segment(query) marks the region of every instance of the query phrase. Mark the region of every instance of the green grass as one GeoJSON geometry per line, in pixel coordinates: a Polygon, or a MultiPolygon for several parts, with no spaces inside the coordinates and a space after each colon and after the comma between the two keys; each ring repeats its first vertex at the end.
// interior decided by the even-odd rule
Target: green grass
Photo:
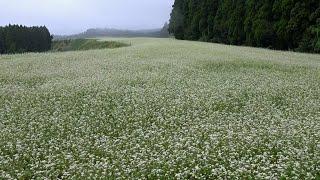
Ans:
{"type": "Polygon", "coordinates": [[[53,41],[52,46],[52,51],[71,51],[82,50],[99,49],[116,48],[128,46],[128,44],[118,42],[114,41],[99,41],[95,39],[73,39],[71,40],[61,40],[53,41]]]}
{"type": "Polygon", "coordinates": [[[106,41],[114,41],[133,45],[121,48],[66,52],[62,53],[35,53],[0,56],[0,177],[7,178],[29,179],[36,178],[90,179],[102,177],[124,179],[236,179],[320,179],[320,55],[305,54],[195,42],[148,38],[116,39],[105,38],[106,41]]]}

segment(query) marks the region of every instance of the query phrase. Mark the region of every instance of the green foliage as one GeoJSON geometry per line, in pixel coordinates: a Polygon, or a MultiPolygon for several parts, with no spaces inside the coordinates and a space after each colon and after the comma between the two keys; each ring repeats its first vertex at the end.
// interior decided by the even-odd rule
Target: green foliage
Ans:
{"type": "Polygon", "coordinates": [[[112,41],[99,41],[95,39],[75,39],[73,40],[65,40],[53,41],[52,47],[52,51],[66,51],[85,50],[95,49],[114,48],[123,47],[128,45],[123,43],[112,41]]]}
{"type": "Polygon", "coordinates": [[[245,45],[263,47],[268,47],[273,49],[294,50],[308,52],[319,52],[318,31],[319,25],[316,23],[320,16],[320,3],[316,0],[222,0],[176,0],[171,14],[170,25],[170,32],[174,34],[177,39],[196,40],[206,41],[239,45],[245,45]]]}
{"type": "Polygon", "coordinates": [[[35,52],[43,52],[49,50],[50,50],[51,46],[52,36],[51,36],[49,31],[48,30],[45,26],[37,27],[28,27],[20,25],[9,25],[4,27],[0,27],[0,54],[8,53],[10,54],[14,53],[35,52]]]}

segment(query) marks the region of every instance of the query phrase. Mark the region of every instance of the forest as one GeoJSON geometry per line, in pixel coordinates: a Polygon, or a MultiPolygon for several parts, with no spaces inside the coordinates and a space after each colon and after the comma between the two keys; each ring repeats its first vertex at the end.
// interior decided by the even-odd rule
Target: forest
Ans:
{"type": "Polygon", "coordinates": [[[42,52],[47,51],[51,49],[52,37],[48,29],[44,26],[37,27],[39,26],[28,27],[20,25],[9,25],[4,27],[0,27],[0,54],[11,54],[15,53],[34,52],[42,52]]]}
{"type": "Polygon", "coordinates": [[[320,53],[320,0],[175,0],[170,20],[169,30],[177,39],[196,40],[236,45],[242,45],[258,47],[264,47],[272,49],[320,53]]]}

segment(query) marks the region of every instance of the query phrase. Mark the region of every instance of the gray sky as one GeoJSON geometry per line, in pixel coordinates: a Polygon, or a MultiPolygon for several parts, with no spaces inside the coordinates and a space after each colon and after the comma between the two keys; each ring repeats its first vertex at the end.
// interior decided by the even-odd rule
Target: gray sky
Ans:
{"type": "Polygon", "coordinates": [[[21,24],[29,26],[36,25],[46,25],[52,34],[67,34],[78,33],[90,28],[94,28],[99,27],[103,28],[136,29],[149,29],[162,27],[165,22],[169,20],[172,6],[174,0],[0,0],[0,26],[10,24],[21,24]]]}

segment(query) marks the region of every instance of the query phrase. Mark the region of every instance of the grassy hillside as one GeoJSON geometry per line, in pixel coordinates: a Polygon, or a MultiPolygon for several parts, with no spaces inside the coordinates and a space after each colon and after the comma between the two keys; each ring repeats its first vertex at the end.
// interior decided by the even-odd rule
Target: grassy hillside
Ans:
{"type": "Polygon", "coordinates": [[[6,178],[23,178],[28,179],[37,177],[58,178],[73,178],[117,177],[121,179],[134,178],[214,178],[234,179],[235,177],[265,179],[285,177],[290,178],[320,178],[320,55],[303,54],[196,42],[178,41],[171,39],[133,38],[135,39],[106,39],[110,41],[117,41],[133,45],[124,48],[52,53],[36,53],[0,56],[0,176],[6,178]]]}
{"type": "Polygon", "coordinates": [[[53,41],[52,46],[52,51],[67,51],[84,50],[97,49],[116,48],[127,46],[128,46],[128,44],[112,41],[99,41],[95,39],[70,39],[68,40],[61,40],[53,41]]]}

